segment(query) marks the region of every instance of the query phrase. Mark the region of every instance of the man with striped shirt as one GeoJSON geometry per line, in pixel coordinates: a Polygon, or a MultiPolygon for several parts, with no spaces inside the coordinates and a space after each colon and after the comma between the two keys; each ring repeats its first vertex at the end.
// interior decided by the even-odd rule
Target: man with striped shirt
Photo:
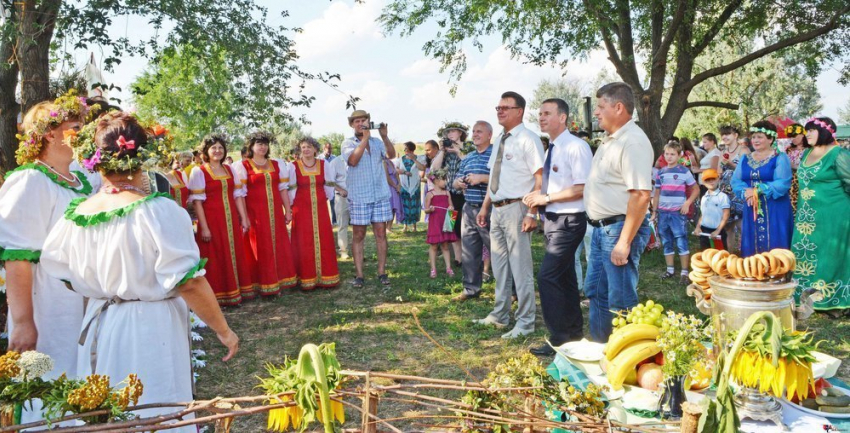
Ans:
{"type": "Polygon", "coordinates": [[[490,248],[489,223],[481,227],[475,220],[480,210],[485,197],[490,173],[488,162],[491,156],[492,150],[491,140],[492,136],[492,126],[486,121],[477,121],[473,128],[472,139],[477,151],[469,153],[461,163],[453,183],[454,189],[463,191],[465,203],[462,209],[461,225],[462,258],[463,280],[463,292],[453,299],[459,302],[478,297],[481,290],[483,265],[482,258],[482,247],[490,248]]]}

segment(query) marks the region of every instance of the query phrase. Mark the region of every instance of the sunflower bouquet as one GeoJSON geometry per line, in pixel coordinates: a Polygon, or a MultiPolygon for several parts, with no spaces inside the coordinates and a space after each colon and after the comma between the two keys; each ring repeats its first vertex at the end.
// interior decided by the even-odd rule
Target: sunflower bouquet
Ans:
{"type": "MultiPolygon", "coordinates": [[[[736,357],[732,359],[731,376],[740,385],[758,390],[762,393],[767,393],[780,398],[786,395],[789,400],[802,400],[808,397],[810,389],[814,387],[814,381],[812,365],[816,360],[812,352],[818,347],[810,333],[783,329],[777,319],[773,325],[770,321],[756,323],[746,336],[742,348],[736,357]]],[[[735,335],[729,341],[734,341],[735,335]]]]}
{"type": "Polygon", "coordinates": [[[341,424],[346,421],[342,403],[330,400],[331,392],[341,386],[343,378],[340,373],[341,367],[337,360],[334,343],[328,343],[318,346],[309,343],[303,347],[297,359],[287,359],[282,366],[267,365],[268,378],[260,378],[260,387],[268,394],[271,405],[295,400],[296,405],[269,411],[267,429],[271,431],[282,432],[291,427],[303,432],[314,420],[324,424],[325,432],[330,433],[334,432],[334,419],[341,424]],[[294,392],[294,395],[279,395],[294,392]]]}

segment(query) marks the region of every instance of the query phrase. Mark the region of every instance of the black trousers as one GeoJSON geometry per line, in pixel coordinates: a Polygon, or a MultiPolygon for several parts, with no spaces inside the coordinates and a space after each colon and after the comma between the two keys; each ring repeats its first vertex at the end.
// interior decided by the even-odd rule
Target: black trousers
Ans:
{"type": "Polygon", "coordinates": [[[546,213],[544,219],[544,235],[546,239],[546,252],[542,262],[538,276],[538,287],[544,322],[550,334],[550,342],[554,345],[560,345],[567,342],[581,339],[583,335],[583,322],[577,278],[575,270],[575,256],[577,248],[583,241],[587,226],[585,213],[567,214],[546,213]]]}
{"type": "Polygon", "coordinates": [[[457,211],[457,215],[455,219],[454,232],[459,240],[462,238],[462,212],[465,202],[465,197],[462,192],[458,194],[450,192],[450,197],[452,204],[453,208],[457,211]]]}

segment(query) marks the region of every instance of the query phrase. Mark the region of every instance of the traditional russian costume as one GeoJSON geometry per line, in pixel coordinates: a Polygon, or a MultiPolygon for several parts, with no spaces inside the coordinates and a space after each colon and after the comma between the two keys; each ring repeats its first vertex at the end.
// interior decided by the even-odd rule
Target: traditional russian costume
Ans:
{"type": "Polygon", "coordinates": [[[235,176],[247,193],[245,200],[251,227],[245,238],[245,248],[248,266],[254,283],[259,285],[260,294],[266,296],[277,295],[282,289],[294,287],[297,283],[294,256],[287,230],[281,194],[288,194],[289,176],[288,164],[275,160],[269,160],[267,169],[261,169],[250,159],[245,159],[233,166],[235,176]]]}
{"type": "MultiPolygon", "coordinates": [[[[189,309],[178,293],[178,287],[193,277],[204,275],[203,263],[193,237],[190,216],[165,193],[157,193],[117,209],[91,214],[79,213],[76,208],[84,199],[72,201],[64,219],[57,223],[46,240],[42,265],[52,278],[69,281],[75,296],[88,298],[83,325],[67,330],[74,333],[72,353],[76,355],[77,340],[82,337],[84,343],[79,352],[79,372],[81,377],[93,373],[110,376],[110,385],[117,385],[132,373],[137,374],[145,389],[138,404],[192,401],[192,380],[189,335],[189,309]]],[[[138,416],[147,417],[173,412],[173,408],[155,408],[137,411],[138,416]]],[[[173,430],[182,433],[196,432],[194,425],[173,430]]]]}
{"type": "Polygon", "coordinates": [[[204,213],[211,236],[210,242],[204,242],[201,238],[200,225],[196,238],[201,257],[207,259],[207,278],[215,293],[220,305],[239,305],[243,298],[250,299],[254,297],[254,285],[251,279],[244,249],[243,233],[234,199],[246,195],[245,189],[236,184],[236,180],[230,167],[222,164],[227,174],[223,176],[216,176],[208,163],[193,169],[188,185],[190,190],[189,202],[202,201],[204,213]]]}
{"type": "Polygon", "coordinates": [[[297,252],[296,269],[302,290],[316,287],[333,287],[339,284],[339,273],[333,232],[328,207],[328,199],[333,193],[333,182],[334,174],[329,164],[317,159],[315,168],[307,169],[299,159],[292,166],[290,182],[290,196],[293,210],[292,233],[292,248],[297,252]]]}

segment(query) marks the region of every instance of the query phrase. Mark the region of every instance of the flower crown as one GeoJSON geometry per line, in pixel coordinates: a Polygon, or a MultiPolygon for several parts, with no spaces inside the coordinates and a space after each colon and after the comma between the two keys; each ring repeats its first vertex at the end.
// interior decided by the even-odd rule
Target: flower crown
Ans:
{"type": "Polygon", "coordinates": [[[765,135],[773,138],[777,138],[777,132],[766,128],[756,127],[751,127],[749,131],[755,133],[761,133],[765,134],[765,135]]]}
{"type": "MultiPolygon", "coordinates": [[[[16,137],[19,141],[19,146],[16,152],[16,160],[19,165],[33,162],[37,158],[41,151],[44,136],[53,129],[72,118],[79,118],[83,121],[88,121],[91,113],[97,110],[90,110],[100,105],[88,107],[85,98],[77,96],[77,89],[72,89],[53,101],[54,109],[50,111],[49,115],[38,119],[33,126],[22,134],[17,134],[16,137]]],[[[66,139],[69,134],[65,134],[66,139]]]]}
{"type": "MultiPolygon", "coordinates": [[[[173,139],[166,128],[158,124],[147,125],[142,122],[138,122],[147,133],[147,143],[143,145],[127,138],[122,135],[117,139],[118,152],[111,152],[98,147],[94,139],[98,122],[91,122],[73,136],[71,143],[75,157],[82,166],[91,171],[110,172],[134,172],[140,169],[149,170],[163,167],[170,162],[175,155],[173,139]],[[124,152],[136,149],[136,155],[132,157],[124,152]]],[[[116,111],[105,115],[104,117],[113,116],[121,112],[116,111]]]]}
{"type": "Polygon", "coordinates": [[[825,122],[815,117],[812,117],[806,121],[806,124],[811,123],[813,123],[818,126],[822,128],[828,132],[832,134],[833,138],[836,138],[836,132],[832,127],[832,126],[825,122]]]}
{"type": "Polygon", "coordinates": [[[805,130],[803,126],[799,125],[788,125],[784,130],[784,131],[787,136],[798,135],[805,135],[805,130]]]}
{"type": "Polygon", "coordinates": [[[429,173],[432,181],[438,179],[448,180],[447,179],[448,174],[447,170],[443,169],[439,169],[429,173]]]}
{"type": "Polygon", "coordinates": [[[457,129],[463,131],[464,133],[468,133],[469,127],[459,122],[455,121],[456,122],[450,122],[446,123],[438,129],[437,134],[438,137],[443,138],[445,137],[445,133],[452,129],[457,129]]]}

